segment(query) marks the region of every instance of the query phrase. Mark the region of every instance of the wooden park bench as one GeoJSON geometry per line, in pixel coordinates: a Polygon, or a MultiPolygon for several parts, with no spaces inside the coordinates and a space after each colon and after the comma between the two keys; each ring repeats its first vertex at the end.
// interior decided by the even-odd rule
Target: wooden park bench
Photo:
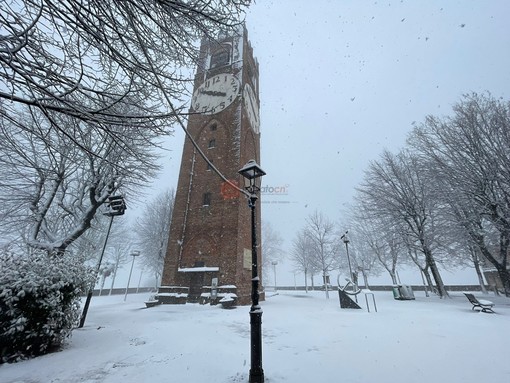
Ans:
{"type": "Polygon", "coordinates": [[[475,308],[480,308],[482,312],[488,312],[495,313],[492,308],[494,305],[494,303],[490,301],[481,299],[477,299],[473,294],[468,293],[464,293],[464,294],[473,306],[471,310],[475,310],[475,308]]]}

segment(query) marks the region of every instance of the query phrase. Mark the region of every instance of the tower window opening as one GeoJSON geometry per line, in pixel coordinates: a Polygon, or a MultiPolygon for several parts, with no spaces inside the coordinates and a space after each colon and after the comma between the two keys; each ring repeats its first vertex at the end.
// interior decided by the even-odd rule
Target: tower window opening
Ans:
{"type": "Polygon", "coordinates": [[[211,193],[209,192],[203,194],[203,206],[210,206],[211,202],[211,193]]]}
{"type": "Polygon", "coordinates": [[[208,144],[208,147],[209,149],[217,147],[216,146],[216,141],[215,139],[211,139],[208,144]]]}
{"type": "Polygon", "coordinates": [[[230,62],[230,56],[229,51],[225,49],[221,49],[213,54],[211,57],[210,65],[210,69],[212,69],[223,66],[228,65],[230,62]]]}
{"type": "Polygon", "coordinates": [[[217,129],[217,125],[216,123],[212,123],[210,126],[210,130],[212,131],[216,131],[217,129]]]}

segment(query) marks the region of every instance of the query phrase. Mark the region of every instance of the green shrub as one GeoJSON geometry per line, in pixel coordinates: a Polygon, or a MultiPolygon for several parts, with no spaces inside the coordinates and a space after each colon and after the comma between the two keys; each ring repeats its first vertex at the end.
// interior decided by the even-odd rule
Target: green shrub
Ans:
{"type": "Polygon", "coordinates": [[[78,320],[80,312],[79,300],[89,286],[91,271],[75,258],[66,255],[50,256],[45,253],[38,253],[29,255],[0,255],[0,363],[11,362],[49,352],[60,346],[71,333],[78,320]]]}

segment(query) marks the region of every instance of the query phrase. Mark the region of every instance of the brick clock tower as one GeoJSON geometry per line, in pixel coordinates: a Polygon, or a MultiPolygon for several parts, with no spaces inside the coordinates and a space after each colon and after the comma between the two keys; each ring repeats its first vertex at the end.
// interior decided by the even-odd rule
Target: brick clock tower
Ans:
{"type": "MultiPolygon", "coordinates": [[[[186,137],[184,145],[167,250],[159,296],[162,303],[207,302],[210,295],[232,293],[236,295],[238,304],[250,303],[251,281],[251,230],[250,211],[247,198],[223,180],[201,156],[190,140],[186,137]]],[[[258,63],[253,55],[253,50],[248,40],[246,27],[241,27],[238,34],[202,40],[187,129],[201,150],[212,163],[231,183],[243,186],[243,181],[238,172],[251,158],[260,163],[259,102],[258,63]]],[[[258,238],[260,244],[260,206],[259,202],[257,221],[258,238]]],[[[259,266],[261,254],[259,247],[259,266]]]]}

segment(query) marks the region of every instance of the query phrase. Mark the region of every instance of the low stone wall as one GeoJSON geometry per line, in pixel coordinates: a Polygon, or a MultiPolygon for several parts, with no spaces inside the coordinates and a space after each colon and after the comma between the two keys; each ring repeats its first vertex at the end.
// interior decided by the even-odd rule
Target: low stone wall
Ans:
{"type": "Polygon", "coordinates": [[[158,301],[163,304],[184,304],[187,302],[189,293],[189,288],[180,286],[161,286],[158,291],[156,295],[158,301]]]}
{"type": "MultiPolygon", "coordinates": [[[[100,290],[101,292],[101,296],[126,294],[126,289],[125,287],[123,288],[113,288],[111,294],[110,293],[110,289],[101,289],[103,290],[95,289],[93,292],[93,296],[99,296],[100,290]]],[[[143,287],[135,288],[137,287],[132,287],[128,289],[128,294],[143,293],[154,293],[157,289],[154,287],[143,287]]]]}
{"type": "MultiPolygon", "coordinates": [[[[445,285],[447,291],[481,291],[481,287],[478,285],[445,285]]],[[[141,287],[139,288],[129,288],[128,294],[143,293],[155,293],[156,289],[153,287],[141,287]]],[[[392,285],[375,285],[370,287],[370,290],[375,291],[392,291],[392,285]]],[[[292,290],[305,290],[305,285],[300,286],[277,286],[277,290],[287,291],[292,290]]],[[[126,290],[125,288],[114,288],[111,295],[116,295],[125,294],[126,290]]],[[[413,291],[424,291],[424,285],[411,285],[413,291]]],[[[307,290],[324,291],[323,286],[316,286],[313,288],[309,286],[307,290]]],[[[266,285],[265,288],[268,293],[274,291],[274,286],[270,286],[266,285]]],[[[103,289],[101,295],[105,296],[109,295],[110,289],[103,289]]],[[[94,296],[99,296],[99,291],[97,288],[93,293],[94,296]]],[[[338,286],[330,286],[330,290],[338,290],[338,286]]],[[[486,286],[487,290],[492,292],[494,290],[490,286],[486,286]]],[[[363,290],[366,286],[360,286],[363,290]]]]}
{"type": "MultiPolygon", "coordinates": [[[[480,285],[446,285],[445,287],[447,291],[481,291],[480,285]]],[[[373,291],[392,291],[392,285],[370,285],[369,289],[373,291]]],[[[305,285],[301,286],[277,286],[277,290],[287,291],[288,290],[305,290],[305,285]]],[[[411,285],[412,291],[424,291],[426,286],[420,285],[411,285]]],[[[308,285],[308,291],[324,291],[324,286],[316,286],[313,288],[308,285]]],[[[266,284],[265,288],[267,292],[274,291],[274,286],[267,286],[266,284]]],[[[332,290],[338,290],[338,286],[330,286],[329,289],[332,290]]],[[[491,287],[486,285],[487,291],[492,291],[491,287]]],[[[365,286],[361,285],[360,288],[365,290],[365,286]]]]}

